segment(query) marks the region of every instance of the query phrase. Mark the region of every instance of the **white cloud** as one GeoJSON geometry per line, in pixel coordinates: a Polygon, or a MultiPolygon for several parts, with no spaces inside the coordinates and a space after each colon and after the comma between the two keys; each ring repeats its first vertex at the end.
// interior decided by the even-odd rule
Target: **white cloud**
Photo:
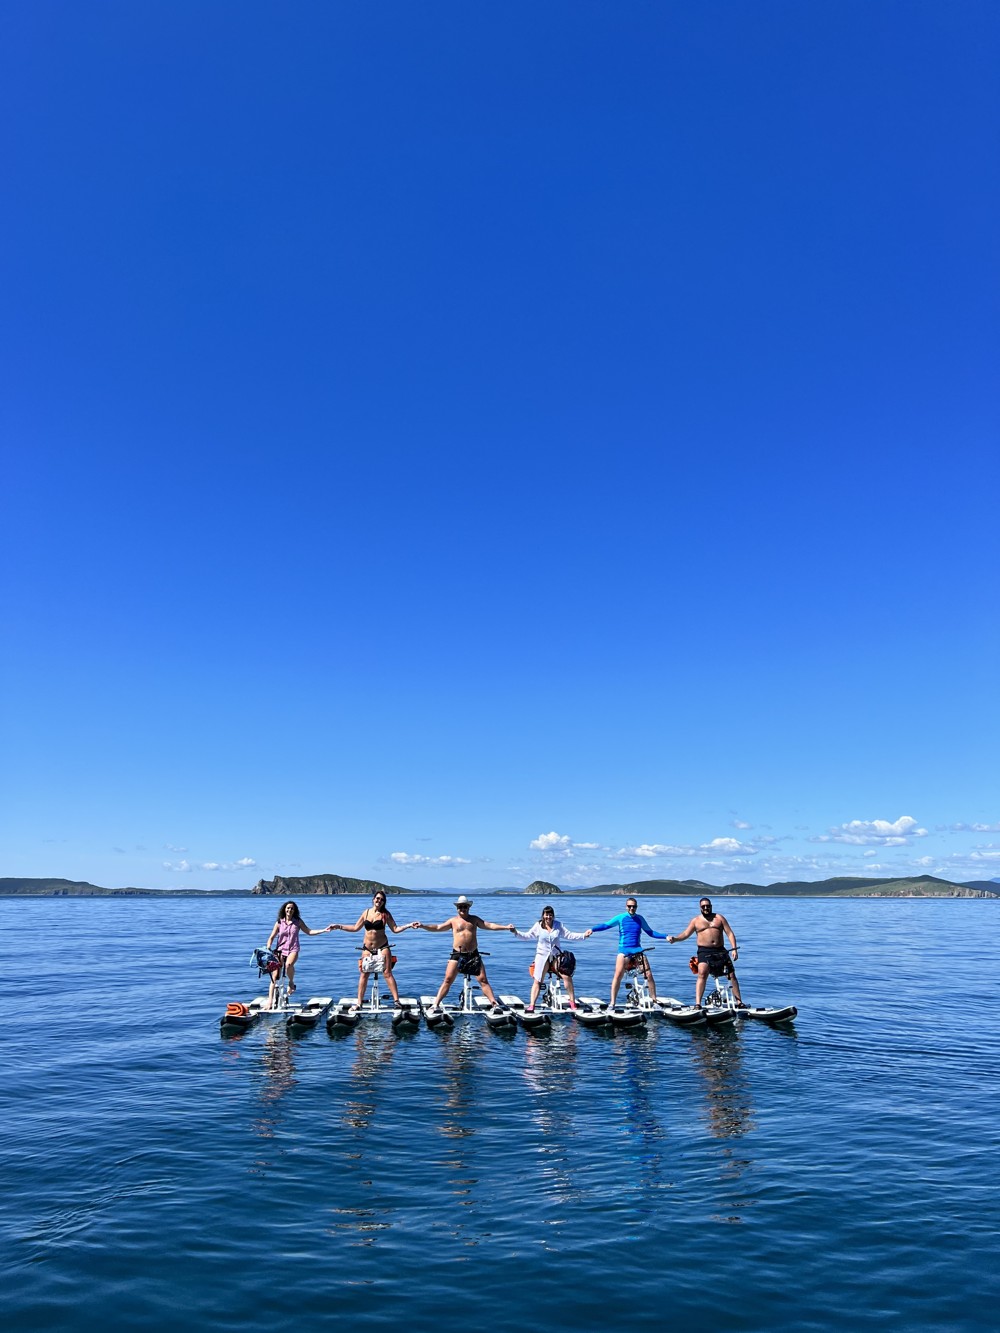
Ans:
{"type": "Polygon", "coordinates": [[[978,832],[985,833],[1000,832],[1000,823],[987,824],[983,823],[956,823],[945,827],[944,831],[963,832],[978,832]]]}
{"type": "Polygon", "coordinates": [[[561,835],[554,831],[543,833],[529,843],[530,849],[541,851],[562,851],[570,848],[572,841],[568,835],[561,835]]]}
{"type": "Polygon", "coordinates": [[[696,849],[689,847],[685,847],[661,844],[641,844],[641,845],[621,847],[614,855],[615,859],[639,857],[650,859],[665,856],[691,856],[696,854],[696,849]]]}
{"type": "Polygon", "coordinates": [[[730,825],[738,830],[750,830],[753,826],[746,822],[735,818],[730,825]]]}
{"type": "Polygon", "coordinates": [[[450,868],[472,864],[470,859],[445,855],[434,857],[425,856],[421,854],[410,854],[403,852],[393,852],[389,858],[398,865],[407,866],[426,866],[438,868],[450,868]]]}
{"type": "MultiPolygon", "coordinates": [[[[660,844],[644,844],[619,848],[613,855],[613,859],[630,859],[636,857],[651,859],[669,857],[726,856],[743,856],[748,857],[757,855],[760,849],[759,845],[743,843],[731,837],[718,837],[704,844],[683,846],[660,844]]],[[[773,839],[763,839],[760,844],[773,842],[773,839]]]]}
{"type": "Polygon", "coordinates": [[[195,871],[212,872],[231,872],[256,867],[257,863],[253,857],[243,857],[234,862],[224,863],[209,861],[198,863],[193,863],[185,859],[175,863],[166,861],[162,863],[164,869],[187,874],[195,871]]]}
{"type": "Polygon", "coordinates": [[[743,855],[752,854],[755,849],[730,837],[718,837],[699,847],[699,851],[714,855],[743,855]]]}
{"type": "Polygon", "coordinates": [[[815,842],[835,842],[861,846],[891,847],[908,845],[911,839],[927,836],[928,829],[917,827],[917,821],[909,816],[902,816],[894,822],[878,819],[870,821],[854,820],[832,829],[828,833],[809,839],[815,842]]]}

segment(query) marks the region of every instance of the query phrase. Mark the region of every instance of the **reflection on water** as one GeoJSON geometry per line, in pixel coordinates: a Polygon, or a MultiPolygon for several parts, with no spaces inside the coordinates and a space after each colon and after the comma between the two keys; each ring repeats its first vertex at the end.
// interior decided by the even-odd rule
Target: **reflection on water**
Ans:
{"type": "Polygon", "coordinates": [[[460,1019],[453,1029],[439,1036],[444,1055],[444,1075],[442,1082],[443,1103],[446,1114],[438,1126],[439,1132],[448,1138],[459,1141],[475,1135],[475,1127],[470,1113],[473,1107],[476,1078],[483,1053],[481,1041],[482,1031],[472,1020],[460,1019]]]}
{"type": "Polygon", "coordinates": [[[620,1150],[626,1163],[624,1174],[639,1205],[643,1191],[666,1186],[664,1170],[667,1134],[659,1115],[654,1097],[656,1089],[654,1035],[644,1027],[614,1034],[613,1075],[622,1127],[625,1131],[620,1150]]]}
{"type": "Polygon", "coordinates": [[[281,1123],[280,1102],[297,1084],[295,1069],[295,1047],[288,1039],[284,1027],[276,1025],[267,1028],[260,1049],[260,1068],[263,1076],[259,1085],[260,1114],[251,1124],[251,1130],[261,1138],[273,1138],[281,1123]]]}
{"type": "Polygon", "coordinates": [[[695,1034],[691,1046],[693,1062],[705,1089],[705,1110],[708,1130],[714,1137],[726,1139],[742,1137],[753,1127],[754,1109],[749,1082],[743,1068],[740,1034],[735,1025],[714,1031],[695,1034]]]}
{"type": "MultiPolygon", "coordinates": [[[[540,1174],[548,1200],[554,1200],[563,1214],[580,1192],[576,1184],[571,1159],[571,1149],[574,1142],[574,1125],[572,1103],[577,1075],[580,1030],[575,1022],[558,1022],[546,1036],[529,1036],[523,1049],[521,1073],[524,1084],[525,1112],[532,1125],[537,1144],[536,1151],[542,1159],[540,1174]]],[[[562,1217],[548,1220],[552,1225],[561,1225],[562,1217]]]]}
{"type": "Polygon", "coordinates": [[[440,1085],[444,1114],[436,1124],[436,1129],[447,1141],[446,1153],[434,1164],[444,1168],[447,1191],[454,1201],[468,1211],[456,1224],[453,1235],[468,1242],[465,1227],[477,1210],[479,1177],[472,1169],[471,1158],[476,1149],[477,1099],[485,1052],[483,1042],[485,1026],[469,1020],[459,1020],[454,1029],[438,1035],[443,1056],[443,1075],[440,1085]]]}
{"type": "Polygon", "coordinates": [[[693,1062],[705,1090],[704,1111],[707,1129],[712,1138],[723,1141],[719,1151],[720,1157],[715,1174],[723,1193],[724,1208],[709,1215],[709,1221],[740,1224],[754,1200],[744,1197],[743,1177],[752,1165],[752,1159],[735,1151],[735,1141],[741,1140],[753,1129],[755,1113],[750,1083],[743,1064],[740,1030],[734,1026],[696,1034],[691,1046],[693,1062]]]}
{"type": "Polygon", "coordinates": [[[351,1087],[357,1095],[345,1100],[342,1109],[342,1117],[345,1125],[355,1129],[367,1130],[377,1114],[380,1087],[391,1071],[397,1040],[391,1028],[387,1034],[378,1020],[361,1020],[353,1032],[354,1047],[351,1087]]]}

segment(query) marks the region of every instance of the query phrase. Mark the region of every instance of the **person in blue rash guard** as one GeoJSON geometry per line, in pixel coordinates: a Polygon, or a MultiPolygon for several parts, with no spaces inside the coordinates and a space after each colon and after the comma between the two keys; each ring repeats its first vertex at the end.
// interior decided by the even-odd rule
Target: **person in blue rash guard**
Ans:
{"type": "Polygon", "coordinates": [[[622,979],[626,971],[641,967],[649,988],[650,997],[656,1001],[656,991],[652,971],[647,957],[641,946],[641,936],[643,931],[652,938],[666,940],[666,934],[654,931],[637,911],[637,900],[631,897],[626,900],[626,912],[618,915],[606,922],[592,927],[593,932],[606,930],[616,926],[619,931],[619,950],[612,982],[609,1008],[614,1008],[622,979]]]}

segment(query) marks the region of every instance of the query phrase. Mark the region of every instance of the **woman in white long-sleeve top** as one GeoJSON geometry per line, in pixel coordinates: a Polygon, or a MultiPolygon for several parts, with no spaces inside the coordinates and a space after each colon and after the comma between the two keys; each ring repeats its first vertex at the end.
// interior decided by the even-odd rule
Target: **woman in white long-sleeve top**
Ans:
{"type": "MultiPolygon", "coordinates": [[[[511,926],[512,933],[519,939],[536,941],[536,952],[533,967],[533,983],[526,1012],[533,1012],[544,978],[549,971],[557,971],[555,964],[561,949],[561,941],[578,941],[588,938],[592,932],[588,929],[583,932],[569,932],[555,917],[554,907],[546,904],[542,910],[540,918],[529,930],[522,932],[511,926]]],[[[566,987],[571,1008],[575,1009],[575,998],[571,976],[559,973],[566,987]]]]}

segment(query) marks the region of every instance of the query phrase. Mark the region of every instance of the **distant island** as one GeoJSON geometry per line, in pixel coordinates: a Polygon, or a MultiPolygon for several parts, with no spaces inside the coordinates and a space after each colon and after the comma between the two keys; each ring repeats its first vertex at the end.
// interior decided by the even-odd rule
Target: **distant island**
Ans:
{"type": "MultiPolygon", "coordinates": [[[[1000,898],[1000,880],[985,880],[957,883],[930,876],[889,879],[854,877],[839,877],[818,881],[790,881],[764,885],[740,882],[716,887],[699,880],[650,880],[619,884],[605,884],[590,888],[561,888],[547,881],[535,880],[524,889],[477,890],[482,894],[495,893],[522,896],[572,895],[577,896],[657,896],[694,897],[706,892],[719,897],[954,898],[1000,898]]],[[[354,895],[371,897],[378,890],[394,896],[445,892],[441,890],[418,890],[332,874],[260,880],[252,889],[155,889],[136,887],[108,888],[81,881],[56,878],[0,878],[0,897],[218,897],[277,896],[294,898],[312,896],[354,895]]]]}
{"type": "Polygon", "coordinates": [[[379,882],[326,874],[306,877],[277,877],[270,881],[262,879],[251,889],[154,889],[133,887],[109,888],[67,879],[30,879],[0,878],[0,896],[119,897],[175,897],[253,896],[262,895],[288,897],[319,895],[362,895],[370,897],[378,890],[394,895],[412,894],[417,891],[397,886],[388,886],[379,882]]]}
{"type": "Polygon", "coordinates": [[[762,885],[739,882],[716,887],[699,880],[652,880],[621,884],[605,884],[593,888],[574,890],[576,894],[611,896],[635,895],[658,896],[691,896],[706,892],[720,896],[755,897],[887,897],[898,898],[955,897],[976,898],[1000,896],[1000,881],[982,881],[960,884],[930,876],[891,879],[854,877],[837,877],[819,881],[791,881],[762,885]]]}

